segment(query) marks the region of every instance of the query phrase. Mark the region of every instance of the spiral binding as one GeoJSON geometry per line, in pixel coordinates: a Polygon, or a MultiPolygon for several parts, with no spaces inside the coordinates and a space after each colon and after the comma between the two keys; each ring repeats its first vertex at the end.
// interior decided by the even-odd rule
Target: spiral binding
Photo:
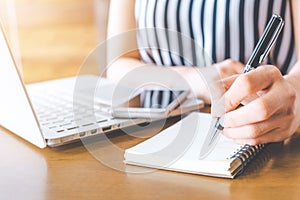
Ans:
{"type": "Polygon", "coordinates": [[[242,165],[242,169],[240,171],[237,175],[237,176],[242,174],[245,170],[248,165],[249,162],[254,159],[254,157],[264,149],[266,145],[265,144],[261,144],[254,146],[252,146],[247,144],[242,147],[230,157],[230,159],[234,159],[235,158],[240,160],[242,165]]]}

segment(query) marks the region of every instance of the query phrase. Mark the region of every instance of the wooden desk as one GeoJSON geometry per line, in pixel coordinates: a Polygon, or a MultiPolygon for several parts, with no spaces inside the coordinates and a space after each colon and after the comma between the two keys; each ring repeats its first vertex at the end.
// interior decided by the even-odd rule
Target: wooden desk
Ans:
{"type": "MultiPolygon", "coordinates": [[[[53,148],[39,149],[1,128],[0,133],[0,199],[28,199],[32,200],[51,199],[240,199],[265,199],[300,199],[300,135],[296,135],[289,145],[283,147],[275,146],[269,159],[259,165],[258,161],[243,175],[234,180],[230,180],[164,171],[156,171],[144,174],[127,174],[110,168],[103,164],[93,157],[81,143],[72,144],[65,147],[52,149],[53,148]]],[[[61,17],[66,22],[57,26],[43,27],[39,24],[35,27],[24,27],[20,30],[21,38],[21,47],[24,57],[25,82],[32,82],[71,75],[75,75],[82,60],[94,46],[93,38],[96,34],[92,28],[91,18],[92,0],[66,1],[45,1],[47,9],[53,8],[57,21],[60,21],[58,8],[68,9],[67,4],[59,5],[47,5],[51,3],[56,4],[63,2],[77,2],[71,8],[72,15],[67,15],[66,11],[61,11],[61,17]],[[64,37],[74,46],[60,46],[58,40],[62,41],[64,37]],[[72,16],[81,22],[69,25],[72,16]],[[80,13],[88,17],[83,17],[75,13],[80,13]],[[52,44],[53,49],[47,47],[52,44]]],[[[121,148],[126,148],[141,141],[115,131],[112,142],[121,148]]],[[[50,13],[49,9],[44,15],[40,15],[43,11],[37,14],[41,17],[34,18],[43,22],[42,17],[50,13]]],[[[108,150],[105,155],[113,157],[108,150]]],[[[150,134],[153,129],[144,131],[150,134]]],[[[33,13],[28,7],[27,13],[33,13]]],[[[119,162],[122,157],[118,157],[119,162]]]]}
{"type": "MultiPolygon", "coordinates": [[[[0,144],[1,148],[0,157],[0,199],[114,199],[236,199],[300,199],[300,134],[296,135],[291,142],[285,146],[278,145],[272,147],[272,153],[269,158],[261,157],[248,168],[247,173],[234,180],[207,177],[195,175],[157,170],[142,174],[130,174],[111,169],[93,157],[81,143],[77,143],[54,149],[50,148],[42,149],[37,148],[5,130],[0,129],[0,144]]],[[[122,149],[135,144],[141,139],[135,139],[119,132],[114,132],[114,137],[110,140],[122,149]]],[[[103,150],[113,163],[121,162],[122,158],[114,153],[103,150]]]]}

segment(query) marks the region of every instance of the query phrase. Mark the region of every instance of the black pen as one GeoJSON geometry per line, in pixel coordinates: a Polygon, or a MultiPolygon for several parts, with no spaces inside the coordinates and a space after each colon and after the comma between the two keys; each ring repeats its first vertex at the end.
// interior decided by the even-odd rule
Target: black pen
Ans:
{"type": "Polygon", "coordinates": [[[261,63],[265,57],[270,51],[273,45],[277,39],[284,25],[284,20],[279,15],[273,14],[266,27],[260,39],[257,44],[248,61],[242,73],[246,73],[253,69],[257,68],[261,63]]]}
{"type": "MultiPolygon", "coordinates": [[[[276,41],[284,25],[284,21],[281,16],[274,14],[273,14],[266,27],[263,33],[255,47],[246,65],[243,70],[243,73],[246,73],[256,68],[261,64],[263,60],[270,51],[272,47],[276,41]]],[[[223,129],[223,127],[220,122],[221,121],[220,117],[214,119],[214,126],[210,127],[209,133],[206,138],[202,148],[200,152],[200,159],[202,159],[206,157],[212,150],[215,146],[217,142],[217,139],[220,134],[220,131],[224,130],[223,129]]]]}

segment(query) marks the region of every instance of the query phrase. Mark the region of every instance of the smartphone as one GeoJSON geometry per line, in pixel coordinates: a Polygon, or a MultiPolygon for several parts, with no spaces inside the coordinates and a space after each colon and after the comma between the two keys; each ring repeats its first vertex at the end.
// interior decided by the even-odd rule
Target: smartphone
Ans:
{"type": "Polygon", "coordinates": [[[114,117],[127,118],[162,118],[167,117],[169,113],[179,106],[187,97],[190,91],[186,90],[178,90],[156,89],[144,89],[136,96],[129,101],[126,106],[120,107],[116,107],[112,109],[112,114],[114,117]]]}

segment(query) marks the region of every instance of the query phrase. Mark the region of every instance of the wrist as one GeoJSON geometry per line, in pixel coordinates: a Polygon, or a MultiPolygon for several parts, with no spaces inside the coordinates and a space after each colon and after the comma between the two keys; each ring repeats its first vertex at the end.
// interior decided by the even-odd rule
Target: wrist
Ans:
{"type": "Polygon", "coordinates": [[[207,87],[205,83],[205,80],[203,80],[203,76],[202,76],[199,68],[195,67],[174,67],[172,69],[178,72],[185,80],[188,84],[190,88],[191,92],[190,97],[193,98],[198,98],[204,100],[204,102],[209,104],[210,102],[210,95],[207,87]]]}
{"type": "Polygon", "coordinates": [[[291,86],[294,89],[296,97],[295,98],[294,104],[295,122],[295,128],[292,129],[296,129],[300,130],[300,86],[299,77],[297,75],[289,74],[287,75],[285,75],[284,78],[291,86]]]}
{"type": "Polygon", "coordinates": [[[286,81],[293,87],[296,93],[296,95],[300,94],[300,81],[299,83],[300,77],[296,76],[298,75],[289,74],[287,75],[285,75],[283,76],[286,81]]]}

